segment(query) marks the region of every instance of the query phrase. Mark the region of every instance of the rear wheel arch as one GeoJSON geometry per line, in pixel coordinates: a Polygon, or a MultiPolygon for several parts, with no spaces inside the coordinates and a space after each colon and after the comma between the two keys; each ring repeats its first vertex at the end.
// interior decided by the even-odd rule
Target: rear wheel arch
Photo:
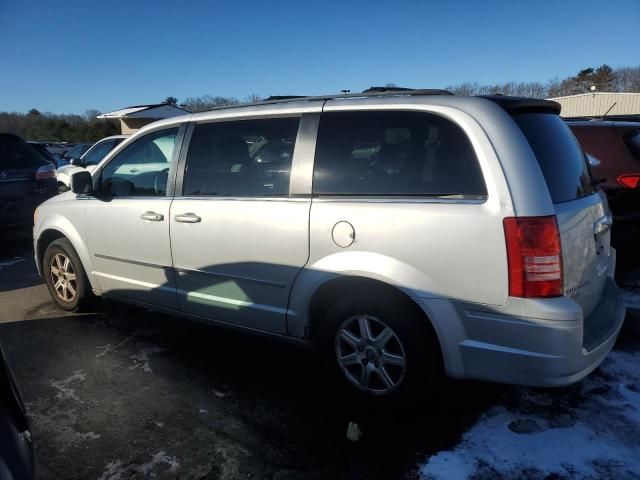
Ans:
{"type": "Polygon", "coordinates": [[[415,301],[400,289],[387,283],[366,277],[350,276],[342,276],[327,281],[317,288],[311,298],[308,311],[309,325],[308,334],[312,344],[317,340],[318,334],[321,329],[327,313],[336,301],[348,298],[354,294],[392,302],[409,309],[415,314],[416,324],[420,329],[420,333],[430,337],[434,340],[440,350],[440,354],[442,358],[441,346],[432,322],[415,301]]]}
{"type": "Polygon", "coordinates": [[[430,319],[415,301],[400,289],[383,281],[357,276],[342,276],[323,283],[313,294],[309,307],[309,326],[308,335],[312,346],[320,354],[329,370],[342,379],[343,385],[368,396],[390,398],[407,398],[408,393],[426,392],[436,388],[445,371],[442,348],[430,319]]]}

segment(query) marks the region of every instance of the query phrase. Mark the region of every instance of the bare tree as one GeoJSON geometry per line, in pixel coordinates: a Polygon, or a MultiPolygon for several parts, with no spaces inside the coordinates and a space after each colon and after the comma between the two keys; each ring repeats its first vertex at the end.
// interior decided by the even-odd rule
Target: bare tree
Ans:
{"type": "Polygon", "coordinates": [[[181,106],[191,112],[197,112],[206,111],[218,107],[230,105],[235,105],[240,103],[238,99],[234,97],[213,96],[208,94],[200,97],[188,97],[181,106]]]}
{"type": "Polygon", "coordinates": [[[615,91],[624,92],[640,92],[640,67],[623,67],[615,70],[614,87],[615,91]]]}
{"type": "Polygon", "coordinates": [[[255,103],[259,102],[263,100],[261,96],[255,93],[250,93],[245,99],[245,103],[255,103]]]}

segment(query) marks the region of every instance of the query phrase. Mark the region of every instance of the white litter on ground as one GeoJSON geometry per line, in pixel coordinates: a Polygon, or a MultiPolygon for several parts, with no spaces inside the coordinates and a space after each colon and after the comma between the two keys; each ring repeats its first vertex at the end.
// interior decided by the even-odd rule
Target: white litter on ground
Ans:
{"type": "MultiPolygon", "coordinates": [[[[640,351],[613,351],[598,370],[577,385],[565,389],[553,390],[518,388],[515,400],[507,405],[493,407],[466,433],[452,450],[440,452],[430,457],[420,468],[420,476],[425,479],[512,478],[612,478],[621,479],[640,478],[640,351]]],[[[627,291],[624,298],[630,308],[640,308],[640,293],[627,291]]]]}

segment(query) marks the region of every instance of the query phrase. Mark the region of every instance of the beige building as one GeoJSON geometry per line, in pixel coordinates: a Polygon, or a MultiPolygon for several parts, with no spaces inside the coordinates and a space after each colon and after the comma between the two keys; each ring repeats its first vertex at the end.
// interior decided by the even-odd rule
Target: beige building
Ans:
{"type": "Polygon", "coordinates": [[[606,114],[608,116],[633,115],[640,115],[640,93],[619,93],[592,92],[588,93],[548,99],[560,103],[562,107],[561,114],[562,117],[600,117],[606,114]]]}
{"type": "Polygon", "coordinates": [[[118,110],[101,114],[96,118],[107,119],[120,119],[121,134],[129,134],[134,132],[144,126],[158,120],[185,114],[189,112],[173,105],[162,103],[163,104],[141,105],[133,106],[118,110]]]}

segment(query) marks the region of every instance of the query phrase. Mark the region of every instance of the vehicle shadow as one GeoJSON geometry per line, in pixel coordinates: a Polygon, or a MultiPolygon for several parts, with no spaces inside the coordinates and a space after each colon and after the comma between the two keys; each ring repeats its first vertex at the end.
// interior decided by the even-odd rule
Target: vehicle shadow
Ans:
{"type": "MultiPolygon", "coordinates": [[[[509,387],[467,382],[447,382],[438,393],[392,409],[386,404],[366,401],[342,388],[311,352],[265,338],[241,334],[105,300],[102,315],[53,318],[0,325],[0,340],[13,367],[30,415],[38,462],[60,478],[82,478],[89,473],[99,476],[107,464],[115,459],[134,462],[163,449],[177,456],[184,468],[179,472],[189,478],[189,466],[205,465],[213,460],[192,447],[194,442],[209,443],[233,456],[235,444],[251,453],[250,459],[236,459],[236,469],[267,479],[279,472],[281,478],[400,478],[410,472],[416,461],[428,454],[451,446],[485,409],[509,391],[509,387]],[[348,422],[356,422],[364,435],[357,443],[346,439],[348,422]],[[90,433],[98,437],[88,453],[86,445],[73,439],[90,433]],[[155,438],[150,420],[165,425],[155,438]],[[147,364],[140,365],[140,352],[147,352],[147,364]],[[208,424],[213,416],[216,425],[208,424]]],[[[220,473],[214,464],[209,473],[220,473]]]]}

